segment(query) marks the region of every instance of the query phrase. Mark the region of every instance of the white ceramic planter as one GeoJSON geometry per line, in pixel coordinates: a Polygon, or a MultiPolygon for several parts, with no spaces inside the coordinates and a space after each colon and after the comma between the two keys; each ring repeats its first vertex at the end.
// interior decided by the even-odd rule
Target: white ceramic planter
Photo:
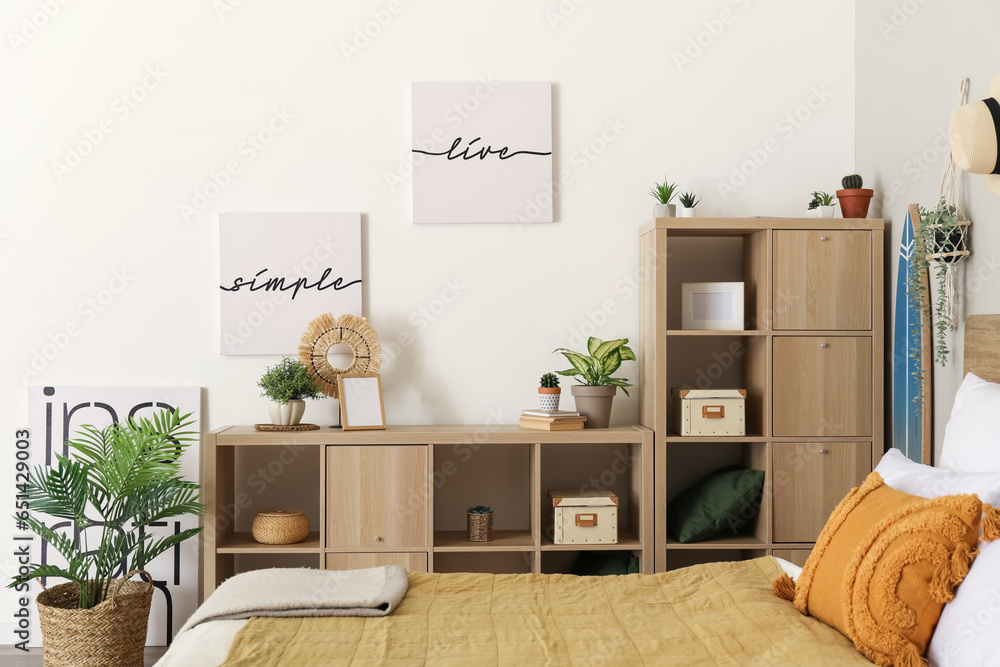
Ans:
{"type": "Polygon", "coordinates": [[[545,411],[555,411],[559,409],[561,390],[558,388],[552,392],[544,390],[540,388],[538,393],[540,406],[540,410],[545,411]]]}
{"type": "Polygon", "coordinates": [[[687,207],[681,206],[679,213],[679,217],[684,218],[691,218],[696,217],[696,208],[694,207],[689,208],[687,207]]]}
{"type": "Polygon", "coordinates": [[[304,413],[305,405],[305,401],[296,399],[285,403],[274,401],[268,402],[268,412],[273,425],[289,426],[299,424],[304,413]]]}
{"type": "Polygon", "coordinates": [[[823,218],[833,218],[835,211],[835,206],[831,205],[829,206],[820,206],[816,209],[820,212],[818,217],[823,218]]]}
{"type": "Polygon", "coordinates": [[[675,217],[676,209],[676,205],[672,204],[656,204],[654,207],[654,218],[660,218],[675,217]]]}

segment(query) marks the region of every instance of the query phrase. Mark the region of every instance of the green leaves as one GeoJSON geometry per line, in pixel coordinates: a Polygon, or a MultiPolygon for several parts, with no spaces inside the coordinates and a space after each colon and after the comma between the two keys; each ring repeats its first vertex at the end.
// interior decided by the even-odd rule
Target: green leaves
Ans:
{"type": "Polygon", "coordinates": [[[258,382],[258,386],[263,390],[261,395],[278,402],[285,403],[291,400],[323,398],[321,392],[304,364],[295,359],[285,357],[273,367],[267,367],[265,372],[258,382]]]}
{"type": "Polygon", "coordinates": [[[660,204],[669,204],[674,197],[678,186],[676,183],[671,183],[664,179],[663,183],[655,183],[649,192],[660,204]]]}
{"type": "Polygon", "coordinates": [[[633,351],[627,346],[628,339],[620,339],[605,341],[595,337],[590,337],[587,342],[588,356],[566,348],[558,348],[553,352],[563,354],[572,365],[572,369],[555,372],[559,375],[569,377],[578,377],[582,384],[589,386],[619,386],[628,394],[624,388],[632,385],[623,379],[610,376],[620,368],[622,361],[634,361],[636,358],[633,351]]]}
{"type": "Polygon", "coordinates": [[[153,418],[114,424],[104,429],[83,426],[74,440],[67,441],[74,457],[57,456],[56,465],[49,468],[37,467],[27,489],[31,510],[70,522],[69,527],[56,531],[29,514],[27,521],[29,528],[48,542],[69,563],[66,568],[32,563],[27,574],[16,577],[10,586],[41,576],[60,576],[80,584],[79,608],[89,608],[101,602],[107,593],[109,582],[120,566],[135,570],[182,541],[196,535],[202,528],[191,528],[155,541],[149,533],[139,533],[142,527],[167,518],[202,513],[204,508],[198,500],[199,486],[180,477],[180,457],[198,435],[188,429],[194,421],[175,410],[156,413],[153,418]],[[99,531],[101,540],[89,548],[86,541],[99,531]]]}

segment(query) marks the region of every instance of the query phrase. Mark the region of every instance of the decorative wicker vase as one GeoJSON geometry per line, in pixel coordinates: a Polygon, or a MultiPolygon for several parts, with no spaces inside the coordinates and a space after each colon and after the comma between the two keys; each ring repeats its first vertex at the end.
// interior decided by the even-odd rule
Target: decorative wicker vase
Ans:
{"type": "Polygon", "coordinates": [[[296,510],[268,510],[259,512],[255,517],[252,524],[252,535],[256,541],[265,544],[283,545],[301,542],[308,536],[310,527],[308,519],[302,511],[296,510]]]}
{"type": "Polygon", "coordinates": [[[492,541],[493,537],[493,513],[475,513],[467,512],[467,541],[478,542],[485,542],[492,541]]]}
{"type": "Polygon", "coordinates": [[[43,591],[36,598],[43,639],[43,660],[45,667],[142,667],[147,633],[148,618],[154,586],[150,583],[126,580],[136,572],[132,572],[124,579],[112,580],[108,599],[91,609],[77,609],[79,585],[74,582],[57,585],[43,591]]]}

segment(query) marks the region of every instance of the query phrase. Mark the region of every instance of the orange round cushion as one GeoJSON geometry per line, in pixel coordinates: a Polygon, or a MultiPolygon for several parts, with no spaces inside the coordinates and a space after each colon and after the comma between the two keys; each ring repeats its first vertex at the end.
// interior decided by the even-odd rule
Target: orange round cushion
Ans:
{"type": "Polygon", "coordinates": [[[919,665],[944,604],[952,599],[955,587],[963,580],[977,551],[982,507],[977,495],[957,495],[926,499],[903,493],[886,485],[878,473],[872,472],[861,487],[852,490],[831,514],[795,586],[795,608],[843,632],[867,658],[880,665],[919,665]]]}

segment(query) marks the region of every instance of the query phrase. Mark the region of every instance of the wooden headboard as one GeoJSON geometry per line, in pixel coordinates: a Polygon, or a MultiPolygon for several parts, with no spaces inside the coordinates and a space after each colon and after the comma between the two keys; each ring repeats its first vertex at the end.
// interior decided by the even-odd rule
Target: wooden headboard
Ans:
{"type": "Polygon", "coordinates": [[[967,318],[965,325],[964,346],[964,369],[963,374],[971,372],[985,380],[996,383],[1000,383],[1000,315],[974,315],[967,318]]]}

